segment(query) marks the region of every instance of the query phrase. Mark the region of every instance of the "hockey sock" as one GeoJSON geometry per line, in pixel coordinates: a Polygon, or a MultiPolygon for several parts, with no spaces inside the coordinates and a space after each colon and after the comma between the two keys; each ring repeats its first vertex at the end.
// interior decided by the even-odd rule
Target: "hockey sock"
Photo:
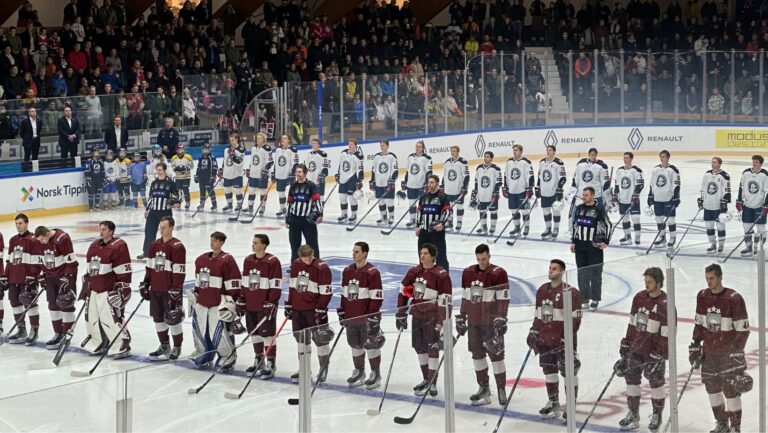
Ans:
{"type": "Polygon", "coordinates": [[[368,349],[367,354],[371,370],[379,370],[381,361],[381,353],[380,349],[368,349]]]}
{"type": "Polygon", "coordinates": [[[725,407],[725,399],[721,391],[716,393],[709,394],[709,399],[713,414],[716,420],[721,421],[727,420],[727,415],[725,407]]]}
{"type": "Polygon", "coordinates": [[[254,192],[253,192],[248,195],[248,207],[253,209],[255,201],[256,197],[256,193],[254,192]]]}
{"type": "Polygon", "coordinates": [[[342,211],[342,216],[346,216],[347,215],[348,203],[348,198],[347,194],[339,194],[339,198],[341,213],[342,211]]]}
{"type": "Polygon", "coordinates": [[[659,233],[659,239],[665,238],[666,234],[666,227],[664,223],[664,218],[661,216],[656,216],[657,225],[657,229],[659,233]]]}
{"type": "Polygon", "coordinates": [[[497,223],[498,217],[498,212],[496,211],[491,211],[490,214],[490,230],[495,231],[497,223]]]}
{"type": "Polygon", "coordinates": [[[741,398],[742,397],[738,396],[733,398],[726,398],[727,411],[730,422],[730,426],[733,428],[739,428],[741,423],[742,413],[742,405],[741,398]]]}
{"type": "Polygon", "coordinates": [[[380,202],[379,206],[378,206],[381,217],[383,220],[386,219],[387,215],[387,211],[386,204],[380,202]]]}
{"type": "Polygon", "coordinates": [[[252,335],[251,340],[255,355],[259,357],[263,356],[264,349],[264,345],[263,341],[260,336],[252,335]]]}
{"type": "Polygon", "coordinates": [[[18,306],[12,306],[12,310],[14,318],[14,322],[19,324],[19,326],[23,325],[24,323],[20,321],[24,308],[24,307],[20,305],[18,306]]]}
{"type": "MultiPolygon", "coordinates": [[[[277,339],[275,339],[272,343],[271,347],[265,354],[267,358],[273,361],[273,366],[275,365],[274,361],[276,357],[277,347],[277,339]]],[[[267,339],[271,340],[273,336],[268,336],[267,339]]]]}
{"type": "Polygon", "coordinates": [[[181,347],[183,340],[183,329],[181,323],[169,326],[170,331],[172,338],[174,347],[181,347]]]}
{"type": "Polygon", "coordinates": [[[496,384],[498,388],[503,388],[506,383],[506,369],[503,356],[489,354],[496,384]]]}
{"type": "Polygon", "coordinates": [[[327,343],[321,346],[317,346],[318,354],[318,358],[319,364],[321,368],[328,365],[329,361],[330,347],[327,343]]]}
{"type": "Polygon", "coordinates": [[[706,228],[706,232],[710,245],[714,245],[716,240],[715,235],[716,232],[714,226],[715,228],[715,222],[713,221],[706,221],[705,224],[706,228]]]}
{"type": "Polygon", "coordinates": [[[102,193],[98,192],[94,195],[94,204],[96,208],[98,208],[100,204],[101,198],[101,194],[102,193]]]}
{"type": "Polygon", "coordinates": [[[456,204],[456,221],[458,224],[462,224],[464,213],[464,211],[463,204],[456,204]]]}
{"type": "Polygon", "coordinates": [[[665,404],[665,396],[664,381],[663,380],[659,381],[654,381],[650,384],[651,386],[651,394],[653,413],[659,413],[663,411],[665,404]]]}
{"type": "Polygon", "coordinates": [[[365,350],[357,348],[351,348],[353,363],[355,369],[364,369],[365,359],[365,350]]]}
{"type": "Polygon", "coordinates": [[[428,369],[429,355],[426,353],[417,353],[419,363],[422,374],[423,379],[427,380],[428,378],[428,369]]]}
{"type": "MultiPolygon", "coordinates": [[[[439,353],[434,353],[430,350],[428,362],[428,374],[427,379],[430,380],[434,378],[437,373],[437,369],[439,361],[439,353]]],[[[433,380],[437,380],[436,378],[433,380]]],[[[433,351],[436,352],[438,351],[433,351]]]]}
{"type": "Polygon", "coordinates": [[[559,230],[560,220],[561,222],[561,217],[559,214],[553,213],[553,222],[554,228],[555,230],[559,230]]]}
{"type": "Polygon", "coordinates": [[[52,327],[55,333],[59,334],[63,333],[62,328],[62,312],[58,310],[50,310],[50,316],[52,324],[52,327]]]}
{"type": "Polygon", "coordinates": [[[527,210],[523,212],[522,211],[522,216],[523,224],[522,222],[523,227],[529,227],[530,216],[530,212],[531,211],[527,210]]]}
{"type": "Polygon", "coordinates": [[[217,199],[215,191],[213,188],[213,186],[209,186],[208,188],[209,192],[208,196],[210,197],[212,205],[214,205],[214,207],[217,203],[217,199]]]}
{"type": "Polygon", "coordinates": [[[233,195],[231,191],[231,188],[227,187],[224,188],[224,193],[227,204],[227,206],[231,206],[232,204],[232,199],[233,195]]]}
{"type": "Polygon", "coordinates": [[[286,207],[286,192],[284,191],[280,191],[278,192],[280,212],[285,211],[286,207]]]}
{"type": "Polygon", "coordinates": [[[634,229],[636,239],[640,239],[641,231],[640,215],[632,215],[630,216],[633,226],[633,231],[634,229]]]}
{"type": "MultiPolygon", "coordinates": [[[[62,313],[62,333],[67,333],[72,326],[75,320],[75,315],[74,311],[67,311],[62,313]]],[[[2,314],[0,314],[0,319],[2,319],[2,314]]],[[[0,313],[2,313],[1,309],[0,313]]]]}
{"type": "Polygon", "coordinates": [[[482,210],[478,213],[480,214],[479,218],[481,222],[481,227],[485,229],[487,229],[487,220],[486,216],[488,211],[482,210]]]}
{"type": "Polygon", "coordinates": [[[559,380],[557,372],[553,373],[545,374],[545,381],[547,393],[548,397],[550,401],[559,401],[559,380]]]}
{"type": "Polygon", "coordinates": [[[639,384],[627,384],[626,394],[627,396],[627,405],[629,410],[633,413],[639,413],[641,390],[639,384]]]}
{"type": "Polygon", "coordinates": [[[191,198],[190,191],[188,187],[187,187],[183,189],[183,192],[185,203],[188,207],[190,204],[191,198]]]}
{"type": "Polygon", "coordinates": [[[552,217],[551,208],[543,208],[542,211],[546,229],[551,231],[552,223],[552,217]]]}
{"type": "Polygon", "coordinates": [[[351,217],[354,218],[357,216],[358,204],[358,202],[353,195],[349,194],[348,198],[350,205],[351,217]]]}
{"type": "Polygon", "coordinates": [[[512,218],[515,229],[519,229],[521,224],[520,218],[521,220],[521,215],[519,212],[515,212],[512,216],[512,218]]]}
{"type": "Polygon", "coordinates": [[[39,326],[39,307],[36,305],[31,308],[28,311],[30,325],[32,329],[37,329],[39,326]]]}
{"type": "Polygon", "coordinates": [[[629,220],[623,219],[622,220],[622,228],[624,232],[626,238],[630,236],[631,228],[631,223],[629,220]]]}
{"type": "Polygon", "coordinates": [[[477,383],[488,383],[489,379],[488,372],[488,364],[484,353],[480,353],[476,354],[472,353],[474,367],[477,383]]]}
{"type": "Polygon", "coordinates": [[[238,193],[237,195],[236,193],[236,199],[238,206],[242,206],[243,205],[243,201],[244,197],[242,193],[238,193]]]}
{"type": "Polygon", "coordinates": [[[674,241],[676,238],[676,226],[675,217],[669,217],[668,222],[668,226],[670,237],[670,241],[674,241]]]}
{"type": "Polygon", "coordinates": [[[169,332],[168,334],[169,326],[164,322],[155,322],[156,332],[161,343],[166,344],[169,342],[169,332]]]}
{"type": "Polygon", "coordinates": [[[4,309],[2,300],[0,300],[0,323],[4,318],[4,309]]]}

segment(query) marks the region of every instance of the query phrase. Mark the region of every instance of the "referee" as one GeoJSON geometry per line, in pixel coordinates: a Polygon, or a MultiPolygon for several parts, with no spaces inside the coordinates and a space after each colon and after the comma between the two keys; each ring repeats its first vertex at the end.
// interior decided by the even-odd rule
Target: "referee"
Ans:
{"type": "Polygon", "coordinates": [[[145,227],[145,236],[143,246],[143,253],[136,258],[143,259],[148,255],[151,244],[155,241],[161,218],[168,216],[172,216],[172,208],[180,208],[179,193],[175,182],[167,177],[167,164],[163,162],[159,162],[155,167],[156,173],[156,179],[151,183],[148,194],[148,199],[144,215],[146,220],[145,227]]]}
{"type": "Polygon", "coordinates": [[[286,226],[289,230],[289,241],[291,248],[291,263],[298,258],[298,251],[302,243],[302,234],[306,243],[313,248],[315,257],[320,257],[317,224],[322,223],[323,205],[317,186],[306,178],[308,170],[306,164],[297,164],[295,171],[295,182],[290,186],[287,197],[288,207],[286,218],[286,226]]]}
{"type": "Polygon", "coordinates": [[[447,271],[449,271],[449,263],[447,257],[445,234],[445,223],[449,220],[451,213],[450,204],[446,195],[438,189],[440,181],[438,175],[430,174],[427,180],[427,192],[420,197],[418,203],[418,214],[416,227],[416,234],[418,237],[418,246],[417,251],[420,251],[424,244],[431,243],[437,247],[437,252],[436,263],[447,271]]]}
{"type": "Polygon", "coordinates": [[[583,190],[583,203],[577,205],[572,222],[572,236],[570,250],[574,253],[578,271],[578,287],[582,294],[582,309],[588,308],[592,311],[596,310],[601,299],[602,270],[604,259],[604,249],[608,247],[611,224],[605,206],[596,202],[594,188],[586,186],[583,190]]]}

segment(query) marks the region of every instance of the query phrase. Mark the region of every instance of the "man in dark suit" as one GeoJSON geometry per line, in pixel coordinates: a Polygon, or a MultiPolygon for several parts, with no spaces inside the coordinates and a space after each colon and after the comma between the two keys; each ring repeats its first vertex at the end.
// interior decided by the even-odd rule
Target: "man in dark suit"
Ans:
{"type": "Polygon", "coordinates": [[[79,135],[81,131],[80,121],[72,116],[72,108],[67,104],[64,109],[64,116],[59,118],[57,127],[59,138],[58,143],[61,150],[61,158],[73,157],[77,157],[77,150],[79,142],[79,135]]]}
{"type": "Polygon", "coordinates": [[[122,125],[122,118],[117,114],[114,118],[113,126],[106,129],[105,132],[104,139],[108,150],[112,150],[116,154],[119,148],[127,149],[128,131],[126,127],[122,125]]]}
{"type": "Polygon", "coordinates": [[[37,117],[37,113],[35,108],[29,108],[28,113],[28,117],[22,120],[19,131],[20,136],[22,139],[22,144],[24,152],[24,161],[37,160],[40,147],[40,133],[42,129],[42,120],[37,117]]]}

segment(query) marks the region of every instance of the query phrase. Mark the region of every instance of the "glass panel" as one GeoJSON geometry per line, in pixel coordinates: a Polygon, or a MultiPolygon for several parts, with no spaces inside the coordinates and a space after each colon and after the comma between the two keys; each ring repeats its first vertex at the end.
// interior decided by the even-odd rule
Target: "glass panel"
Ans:
{"type": "Polygon", "coordinates": [[[484,90],[483,91],[482,74],[483,63],[481,55],[476,55],[467,59],[466,74],[466,107],[465,111],[467,130],[478,130],[483,128],[482,121],[482,105],[484,90]]]}
{"type": "MultiPolygon", "coordinates": [[[[185,97],[185,92],[189,89],[189,95],[195,104],[194,116],[185,115],[184,130],[198,130],[209,129],[218,124],[222,130],[239,129],[239,118],[233,108],[237,101],[235,93],[235,83],[233,75],[227,74],[188,75],[182,76],[182,80],[184,89],[182,93],[185,97]]],[[[153,124],[155,128],[161,127],[153,124]]]]}

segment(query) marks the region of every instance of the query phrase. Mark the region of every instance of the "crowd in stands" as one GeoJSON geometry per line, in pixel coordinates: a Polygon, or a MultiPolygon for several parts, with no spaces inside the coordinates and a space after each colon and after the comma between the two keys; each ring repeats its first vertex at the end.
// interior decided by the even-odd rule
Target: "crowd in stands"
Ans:
{"type": "MultiPolygon", "coordinates": [[[[15,136],[20,118],[28,107],[36,107],[44,119],[56,119],[65,103],[72,106],[94,135],[116,115],[124,117],[130,129],[161,128],[164,117],[171,116],[184,125],[199,123],[199,110],[247,116],[246,106],[254,95],[290,82],[291,120],[305,131],[316,123],[318,85],[323,87],[321,103],[337,129],[340,117],[353,124],[366,119],[391,124],[400,119],[422,118],[429,111],[445,116],[462,117],[466,111],[504,112],[541,112],[551,109],[540,58],[527,51],[523,58],[524,46],[547,46],[553,48],[562,88],[548,90],[568,95],[569,73],[573,76],[574,111],[592,112],[596,96],[601,112],[623,111],[645,111],[650,103],[656,109],[686,113],[728,113],[733,100],[736,114],[754,115],[760,102],[760,52],[768,46],[768,4],[742,1],[729,13],[725,3],[712,0],[672,0],[664,10],[653,0],[593,4],[585,1],[577,8],[568,0],[556,0],[546,4],[541,0],[457,0],[449,5],[450,25],[443,27],[417,23],[407,2],[401,7],[386,1],[366,0],[336,24],[321,16],[313,16],[306,0],[266,1],[262,15],[248,17],[237,36],[238,16],[232,5],[214,18],[210,1],[188,2],[175,14],[166,4],[129,23],[124,0],[69,0],[63,10],[61,27],[47,29],[40,24],[33,4],[28,0],[18,13],[17,26],[0,30],[0,139],[15,136]],[[191,89],[184,77],[196,76],[202,84],[191,89]]],[[[297,142],[306,142],[308,137],[296,136],[297,142]]],[[[44,129],[55,127],[46,120],[44,129]]]]}

